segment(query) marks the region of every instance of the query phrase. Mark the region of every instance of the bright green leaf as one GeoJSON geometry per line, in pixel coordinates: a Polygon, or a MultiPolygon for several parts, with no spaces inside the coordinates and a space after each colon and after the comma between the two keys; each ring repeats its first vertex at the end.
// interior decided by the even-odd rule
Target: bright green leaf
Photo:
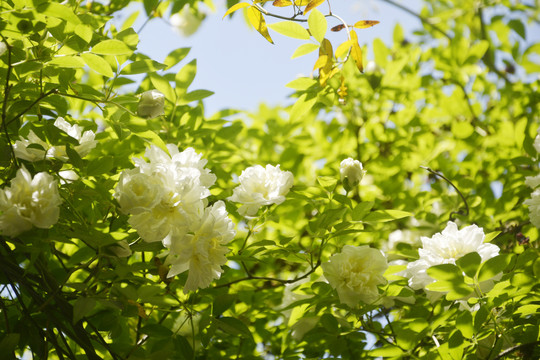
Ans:
{"type": "Polygon", "coordinates": [[[113,78],[114,74],[111,67],[108,62],[101,57],[92,53],[82,53],[81,56],[84,61],[89,68],[104,76],[113,78]]]}
{"type": "Polygon", "coordinates": [[[92,53],[100,55],[129,55],[133,52],[123,41],[112,39],[108,39],[110,40],[105,40],[95,45],[91,50],[92,53]]]}
{"type": "Polygon", "coordinates": [[[275,23],[267,25],[269,28],[285,36],[298,39],[305,40],[309,40],[310,38],[309,32],[302,26],[296,22],[290,21],[283,21],[275,23]]]}
{"type": "Polygon", "coordinates": [[[310,32],[313,37],[320,43],[322,42],[325,36],[327,29],[327,21],[323,14],[319,10],[315,9],[310,13],[308,19],[308,23],[310,32]]]}
{"type": "Polygon", "coordinates": [[[301,45],[296,49],[290,59],[294,59],[308,54],[314,51],[319,49],[320,45],[311,43],[307,43],[301,45]]]}

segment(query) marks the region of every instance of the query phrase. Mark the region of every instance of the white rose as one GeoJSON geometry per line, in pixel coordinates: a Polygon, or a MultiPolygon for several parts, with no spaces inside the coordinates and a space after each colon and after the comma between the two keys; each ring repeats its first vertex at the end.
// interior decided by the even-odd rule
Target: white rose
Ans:
{"type": "Polygon", "coordinates": [[[32,178],[31,174],[23,167],[17,171],[17,175],[11,182],[11,186],[0,191],[0,228],[4,235],[15,236],[30,229],[32,225],[41,228],[48,228],[53,225],[58,221],[61,201],[58,191],[57,183],[50,174],[42,172],[37,174],[32,178]]]}
{"type": "Polygon", "coordinates": [[[166,262],[172,265],[167,277],[172,277],[189,269],[188,277],[183,291],[185,293],[209,286],[213,280],[219,278],[222,271],[221,266],[227,262],[225,255],[229,250],[225,245],[233,239],[235,235],[234,225],[228,216],[225,205],[222,201],[218,201],[212,206],[206,208],[200,217],[193,217],[187,233],[181,234],[174,234],[163,241],[164,245],[171,250],[166,262]]]}
{"type": "Polygon", "coordinates": [[[140,96],[140,100],[138,105],[137,112],[138,116],[147,118],[151,119],[159,116],[164,114],[164,110],[165,96],[160,92],[156,90],[148,90],[150,91],[143,92],[140,96]]]}
{"type": "Polygon", "coordinates": [[[363,169],[362,163],[357,160],[350,158],[348,158],[343,160],[340,164],[340,172],[341,180],[345,189],[348,191],[359,184],[363,177],[365,173],[363,169]]]}
{"type": "Polygon", "coordinates": [[[419,252],[419,260],[409,263],[407,267],[407,277],[409,277],[409,286],[415,290],[422,288],[435,281],[426,272],[429,267],[441,264],[455,264],[457,259],[471,252],[477,252],[480,256],[483,262],[498,255],[500,249],[495,245],[482,242],[485,236],[482,228],[475,225],[467,226],[460,230],[454,222],[448,222],[446,228],[440,233],[435,234],[431,238],[423,237],[421,239],[423,245],[419,252]]]}
{"type": "Polygon", "coordinates": [[[540,126],[537,131],[538,134],[535,138],[533,145],[537,152],[540,153],[540,126]]]}
{"type": "Polygon", "coordinates": [[[321,264],[324,275],[332,287],[337,290],[341,302],[346,304],[351,307],[354,307],[361,301],[367,304],[372,303],[379,298],[378,285],[385,284],[386,280],[383,275],[388,266],[387,261],[383,253],[379,250],[371,248],[367,245],[361,246],[344,245],[341,253],[333,255],[328,262],[321,264]]]}
{"type": "Polygon", "coordinates": [[[529,208],[529,215],[531,223],[538,228],[540,228],[540,189],[536,189],[531,195],[531,199],[524,200],[524,204],[528,206],[529,208]]]}
{"type": "MultiPolygon", "coordinates": [[[[61,130],[67,133],[71,137],[77,140],[80,143],[73,148],[82,157],[84,157],[96,146],[97,142],[95,139],[95,134],[93,131],[89,130],[83,132],[83,128],[76,124],[70,125],[64,118],[60,117],[55,120],[54,125],[61,130]]],[[[65,147],[61,147],[64,149],[63,152],[65,151],[65,147]]]]}
{"type": "Polygon", "coordinates": [[[228,199],[242,204],[238,211],[243,215],[254,216],[261,206],[275,204],[282,204],[285,200],[285,196],[293,185],[293,174],[288,171],[281,171],[278,164],[277,166],[268,165],[264,168],[258,165],[245,169],[239,177],[240,185],[233,190],[233,195],[228,199]]]}
{"type": "Polygon", "coordinates": [[[20,137],[20,140],[16,141],[13,147],[15,155],[18,158],[32,162],[42,160],[53,157],[53,152],[51,146],[44,141],[40,138],[31,130],[30,130],[27,138],[20,137]],[[42,147],[42,149],[35,147],[28,147],[32,144],[36,144],[42,147]]]}
{"type": "Polygon", "coordinates": [[[160,202],[162,197],[162,188],[160,179],[146,174],[140,173],[139,169],[124,170],[121,174],[116,187],[114,196],[117,200],[121,207],[122,212],[129,214],[137,214],[145,211],[150,210],[160,202]]]}
{"type": "Polygon", "coordinates": [[[0,42],[0,56],[1,56],[7,51],[7,47],[6,43],[2,42],[0,42]]]}

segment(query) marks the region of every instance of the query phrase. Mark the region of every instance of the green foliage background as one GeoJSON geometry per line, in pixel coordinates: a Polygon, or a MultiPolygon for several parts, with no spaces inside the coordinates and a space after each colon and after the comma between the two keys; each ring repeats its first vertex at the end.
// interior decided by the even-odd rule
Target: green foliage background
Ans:
{"type": "MultiPolygon", "coordinates": [[[[8,186],[19,167],[56,174],[65,169],[75,170],[81,180],[59,186],[63,202],[59,222],[50,229],[34,229],[14,238],[0,238],[0,355],[19,359],[26,351],[38,359],[91,359],[364,358],[481,359],[538,358],[540,308],[538,247],[539,229],[530,224],[525,200],[532,193],[523,180],[539,173],[539,155],[532,145],[539,123],[540,44],[529,41],[531,24],[538,24],[539,2],[441,0],[426,2],[419,16],[423,26],[407,39],[398,24],[391,45],[378,40],[363,47],[363,62],[372,56],[377,68],[361,73],[353,57],[339,64],[339,72],[321,82],[320,77],[295,79],[288,86],[295,90],[296,103],[288,108],[262,106],[247,115],[227,109],[204,117],[204,99],[212,92],[190,88],[196,73],[196,62],[185,63],[176,74],[168,70],[188,56],[189,48],[175,49],[162,64],[137,51],[138,35],[132,27],[136,14],[117,29],[110,20],[131,2],[10,0],[0,2],[0,36],[9,48],[0,58],[1,117],[0,168],[2,187],[8,186]],[[221,277],[208,288],[184,295],[185,273],[171,279],[164,279],[162,244],[142,242],[119,209],[112,195],[120,171],[133,167],[131,157],[140,157],[151,143],[163,148],[169,143],[198,150],[218,179],[209,202],[227,199],[236,184],[232,178],[250,165],[278,164],[295,174],[295,185],[283,204],[269,208],[247,224],[229,201],[226,205],[237,226],[237,238],[230,244],[229,263],[221,277]],[[407,228],[428,236],[443,229],[449,219],[480,225],[503,254],[483,264],[473,254],[454,265],[429,269],[445,296],[429,300],[424,291],[411,291],[396,265],[387,272],[389,283],[381,288],[382,303],[352,309],[340,303],[335,291],[321,278],[320,264],[347,244],[381,248],[392,231],[407,228]],[[69,161],[47,160],[30,163],[12,156],[12,143],[31,130],[52,143],[76,145],[52,124],[58,116],[97,132],[98,146],[82,160],[75,151],[68,151],[69,161]],[[137,95],[155,88],[167,96],[165,115],[151,120],[136,117],[137,95]],[[356,190],[346,193],[339,181],[339,162],[348,156],[361,160],[368,174],[356,190]],[[501,271],[503,275],[491,290],[468,298],[472,311],[456,300],[467,299],[477,283],[501,271]],[[134,93],[124,90],[133,85],[137,74],[146,74],[134,93]],[[448,182],[422,167],[444,174],[448,182]],[[292,301],[283,302],[297,284],[292,301]],[[494,183],[503,188],[500,195],[492,189],[494,183]]],[[[179,11],[186,2],[195,8],[196,1],[142,1],[149,21],[179,11]]],[[[414,246],[402,244],[386,253],[390,260],[414,261],[419,255],[414,246]]],[[[319,56],[324,55],[328,45],[321,42],[319,56]]]]}

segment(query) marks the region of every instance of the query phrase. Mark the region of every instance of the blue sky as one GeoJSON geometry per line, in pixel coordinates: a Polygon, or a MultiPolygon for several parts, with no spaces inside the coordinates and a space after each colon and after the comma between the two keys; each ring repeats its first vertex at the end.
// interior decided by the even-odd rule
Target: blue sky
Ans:
{"type": "MultiPolygon", "coordinates": [[[[221,20],[226,9],[224,0],[215,0],[217,11],[209,13],[196,33],[189,37],[181,36],[164,21],[157,19],[151,20],[140,34],[139,51],[158,61],[162,61],[170,51],[180,47],[192,47],[191,52],[181,65],[197,58],[197,75],[189,90],[206,89],[216,93],[204,101],[207,115],[225,108],[232,108],[244,110],[254,110],[262,102],[272,105],[287,105],[293,101],[287,98],[292,91],[284,86],[299,75],[309,75],[317,56],[316,52],[296,59],[291,59],[294,50],[306,41],[287,38],[270,30],[275,45],[270,44],[259,34],[248,26],[240,10],[234,17],[221,20]]],[[[399,10],[380,1],[350,1],[336,0],[331,2],[333,12],[343,18],[347,23],[352,24],[359,20],[377,20],[381,23],[369,29],[358,30],[360,44],[369,46],[377,36],[386,42],[391,41],[395,23],[399,21],[405,29],[409,30],[420,25],[417,19],[399,10]]],[[[332,33],[330,39],[335,46],[346,40],[346,32],[332,33]]],[[[419,8],[420,0],[406,1],[408,7],[419,8]]],[[[144,10],[141,9],[140,18],[133,27],[138,30],[144,17],[144,10]]],[[[127,16],[132,11],[142,8],[139,2],[135,7],[130,7],[123,15],[127,16]]],[[[336,19],[328,19],[331,26],[339,24],[336,19]]],[[[319,7],[323,13],[327,12],[326,3],[319,7]]],[[[269,23],[281,20],[268,18],[269,23]]],[[[126,19],[119,18],[119,23],[126,19]]]]}

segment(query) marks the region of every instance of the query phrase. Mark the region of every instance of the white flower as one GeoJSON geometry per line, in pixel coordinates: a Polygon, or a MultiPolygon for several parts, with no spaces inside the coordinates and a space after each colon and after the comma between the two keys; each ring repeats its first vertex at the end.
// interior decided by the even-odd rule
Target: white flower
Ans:
{"type": "Polygon", "coordinates": [[[184,289],[184,293],[209,286],[213,280],[219,278],[222,271],[221,266],[227,262],[225,255],[229,250],[225,245],[235,237],[234,225],[228,216],[225,205],[222,201],[218,201],[212,206],[206,208],[201,217],[193,217],[187,233],[179,234],[173,234],[164,240],[164,245],[171,250],[166,262],[172,265],[167,277],[172,277],[189,269],[188,277],[184,289]]]}
{"type": "Polygon", "coordinates": [[[371,60],[369,61],[368,61],[365,67],[364,72],[367,74],[378,73],[382,72],[382,70],[381,68],[375,61],[371,60]]]}
{"type": "Polygon", "coordinates": [[[261,206],[275,204],[282,204],[285,200],[285,196],[293,185],[293,174],[288,171],[283,171],[279,169],[280,165],[275,166],[267,165],[265,169],[259,165],[246,168],[239,177],[240,185],[233,190],[233,195],[227,199],[242,204],[238,210],[241,215],[254,216],[261,206]]]}
{"type": "Polygon", "coordinates": [[[128,222],[136,229],[141,237],[147,241],[161,241],[171,234],[182,234],[186,232],[193,218],[199,216],[203,213],[205,205],[203,200],[211,194],[206,185],[212,185],[216,177],[204,168],[206,161],[200,159],[201,155],[195,153],[193,149],[189,148],[180,153],[176,146],[169,144],[167,147],[172,156],[154,145],[147,149],[145,154],[149,162],[139,158],[133,158],[136,168],[123,171],[120,176],[114,195],[120,205],[121,211],[132,215],[128,222]]]}
{"type": "Polygon", "coordinates": [[[540,189],[536,189],[531,195],[531,199],[524,200],[524,204],[528,206],[529,208],[529,215],[531,223],[538,228],[540,228],[540,189]]]}
{"type": "Polygon", "coordinates": [[[525,184],[533,189],[534,189],[540,185],[540,173],[539,175],[533,176],[529,176],[525,177],[525,184]]]}
{"type": "Polygon", "coordinates": [[[409,263],[407,267],[407,277],[409,277],[409,286],[416,290],[422,288],[435,281],[427,274],[426,270],[432,266],[442,264],[455,264],[456,260],[469,253],[476,252],[480,255],[482,262],[499,255],[499,248],[495,244],[483,243],[485,235],[482,228],[475,225],[468,226],[460,230],[455,223],[450,221],[442,232],[434,235],[430,238],[424,237],[421,238],[423,246],[419,251],[419,260],[409,263]]]}
{"type": "Polygon", "coordinates": [[[386,283],[386,280],[383,275],[388,266],[387,261],[383,253],[366,245],[362,246],[358,246],[345,245],[341,253],[333,255],[328,262],[322,264],[324,275],[332,287],[337,290],[341,302],[346,304],[351,307],[354,307],[361,301],[368,304],[374,302],[379,298],[378,285],[386,283]]]}
{"type": "Polygon", "coordinates": [[[32,162],[47,159],[53,157],[54,150],[52,150],[51,146],[44,141],[40,138],[31,130],[30,130],[27,138],[26,139],[21,136],[19,140],[16,141],[13,147],[15,155],[18,158],[32,162]],[[38,144],[42,149],[35,147],[28,147],[32,144],[38,144]]]}
{"type": "Polygon", "coordinates": [[[198,14],[195,10],[191,8],[189,4],[187,4],[177,13],[173,14],[170,18],[170,22],[175,31],[184,36],[187,37],[191,35],[196,32],[202,21],[205,15],[198,14]]]}
{"type": "Polygon", "coordinates": [[[349,157],[349,158],[343,160],[340,164],[340,170],[341,180],[346,190],[348,191],[359,184],[363,177],[365,173],[363,169],[362,163],[349,157]]]}
{"type": "Polygon", "coordinates": [[[382,247],[383,251],[390,252],[388,251],[393,251],[397,250],[397,245],[400,243],[405,243],[414,246],[418,241],[418,235],[407,229],[401,230],[398,229],[389,234],[388,242],[383,243],[382,247]]]}
{"type": "Polygon", "coordinates": [[[538,134],[535,138],[533,145],[537,152],[540,153],[540,126],[537,131],[538,134]]]}
{"type": "Polygon", "coordinates": [[[7,47],[6,43],[2,42],[0,42],[0,56],[1,56],[7,51],[7,47]]]}
{"type": "Polygon", "coordinates": [[[33,225],[39,228],[48,228],[53,225],[58,221],[61,201],[58,191],[57,183],[52,176],[44,172],[40,172],[32,178],[31,174],[23,167],[17,171],[16,177],[12,179],[10,187],[0,190],[0,230],[3,235],[12,236],[16,236],[25,231],[29,230],[33,225]]]}
{"type": "Polygon", "coordinates": [[[159,116],[164,114],[164,108],[165,96],[160,92],[156,90],[148,90],[150,91],[143,92],[140,96],[140,100],[138,105],[137,112],[138,116],[147,118],[151,119],[159,116]]]}
{"type": "Polygon", "coordinates": [[[79,178],[79,176],[72,170],[62,170],[64,171],[60,171],[58,174],[60,178],[60,182],[61,184],[72,183],[78,180],[79,178]]]}
{"type": "MultiPolygon", "coordinates": [[[[95,139],[95,134],[93,131],[89,130],[83,132],[83,128],[76,124],[72,125],[67,122],[64,118],[60,117],[56,119],[54,124],[55,126],[66,133],[71,137],[75,139],[79,142],[79,145],[75,146],[74,149],[81,157],[84,157],[96,146],[97,142],[95,139]]],[[[62,147],[63,151],[65,154],[65,147],[62,147]]],[[[55,156],[59,158],[62,156],[55,156]]]]}
{"type": "MultiPolygon", "coordinates": [[[[68,157],[66,153],[66,147],[62,145],[52,146],[41,139],[30,129],[27,139],[22,137],[14,143],[14,147],[15,157],[32,162],[46,159],[55,158],[59,159],[63,161],[67,161],[68,157]],[[42,148],[32,147],[29,146],[35,144],[39,145],[42,148]]],[[[88,130],[83,132],[83,128],[77,125],[71,125],[60,116],[54,123],[57,128],[63,131],[80,143],[73,148],[82,157],[86,156],[96,145],[95,132],[88,130]]]]}

